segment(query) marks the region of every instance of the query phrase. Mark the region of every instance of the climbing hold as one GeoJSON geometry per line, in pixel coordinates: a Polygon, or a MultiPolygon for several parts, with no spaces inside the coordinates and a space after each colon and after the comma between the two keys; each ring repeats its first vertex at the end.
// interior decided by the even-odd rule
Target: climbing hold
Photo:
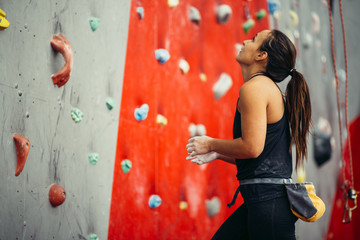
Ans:
{"type": "Polygon", "coordinates": [[[179,63],[179,67],[181,70],[183,74],[187,74],[188,73],[190,69],[190,65],[188,63],[185,59],[180,59],[179,63]]]}
{"type": "Polygon", "coordinates": [[[296,171],[297,175],[297,179],[299,183],[302,183],[306,181],[306,174],[304,166],[299,166],[296,171]]]}
{"type": "Polygon", "coordinates": [[[242,49],[243,45],[239,43],[236,43],[235,45],[236,55],[240,54],[239,53],[242,49]]]}
{"type": "Polygon", "coordinates": [[[154,208],[159,207],[162,201],[162,199],[157,195],[151,195],[149,199],[149,204],[150,208],[154,208]]]}
{"type": "Polygon", "coordinates": [[[232,84],[232,80],[230,76],[231,75],[225,74],[227,73],[222,73],[220,76],[219,80],[215,83],[212,89],[216,100],[217,99],[221,98],[224,94],[225,95],[227,91],[231,88],[232,84]]]}
{"type": "Polygon", "coordinates": [[[99,237],[95,234],[93,233],[89,235],[89,240],[99,240],[99,237]]]}
{"type": "Polygon", "coordinates": [[[199,77],[202,82],[206,82],[207,81],[207,77],[205,73],[201,73],[200,72],[199,77]]]}
{"type": "Polygon", "coordinates": [[[232,13],[231,7],[229,5],[223,4],[219,6],[218,7],[216,11],[217,21],[220,24],[224,24],[229,20],[232,13]]]}
{"type": "Polygon", "coordinates": [[[52,48],[56,51],[58,51],[63,55],[65,62],[64,66],[56,73],[51,76],[53,83],[60,87],[67,83],[68,79],[69,80],[73,64],[73,53],[72,48],[70,44],[66,38],[61,34],[57,34],[59,35],[53,35],[53,38],[50,43],[51,43],[52,48]]]}
{"type": "Polygon", "coordinates": [[[298,14],[294,11],[293,10],[289,10],[290,20],[291,18],[291,23],[293,27],[297,27],[299,22],[298,14]]]}
{"type": "Polygon", "coordinates": [[[196,132],[197,136],[202,136],[206,135],[206,128],[203,124],[199,124],[198,123],[196,132]]]}
{"type": "Polygon", "coordinates": [[[195,125],[194,123],[191,123],[188,129],[189,131],[190,136],[193,137],[198,136],[202,136],[206,135],[206,127],[202,124],[195,125]]]}
{"type": "Polygon", "coordinates": [[[219,213],[220,209],[220,202],[219,198],[215,196],[215,198],[214,196],[211,200],[207,200],[206,198],[206,204],[207,212],[210,218],[214,217],[215,215],[219,213]]]}
{"type": "Polygon", "coordinates": [[[287,28],[284,32],[287,37],[289,38],[292,43],[295,43],[295,38],[293,33],[288,29],[287,28]]]}
{"type": "Polygon", "coordinates": [[[170,8],[175,7],[179,4],[179,0],[168,0],[168,4],[170,8]]]}
{"type": "Polygon", "coordinates": [[[344,69],[339,69],[338,72],[338,79],[343,83],[347,82],[346,81],[346,71],[345,73],[344,69]]]}
{"type": "Polygon", "coordinates": [[[188,207],[188,203],[185,201],[180,201],[179,206],[180,209],[182,210],[186,210],[188,207]]]}
{"type": "Polygon", "coordinates": [[[311,13],[313,24],[313,29],[312,29],[314,34],[318,35],[318,32],[319,34],[321,24],[320,23],[320,19],[318,14],[314,12],[311,13]]]}
{"type": "Polygon", "coordinates": [[[165,49],[159,49],[155,50],[155,56],[158,61],[162,64],[163,64],[170,59],[170,55],[168,51],[165,49]]]}
{"type": "Polygon", "coordinates": [[[134,113],[136,120],[141,121],[146,119],[148,114],[149,109],[149,105],[147,104],[143,104],[140,108],[136,108],[134,113]]]}
{"type": "Polygon", "coordinates": [[[55,207],[56,207],[62,204],[66,199],[66,193],[65,189],[61,186],[57,184],[52,184],[49,191],[49,200],[52,206],[55,207]]]}
{"type": "Polygon", "coordinates": [[[3,30],[9,27],[10,24],[8,20],[6,18],[5,20],[6,14],[1,8],[0,10],[0,30],[3,30]]]}
{"type": "Polygon", "coordinates": [[[189,134],[191,137],[195,137],[197,132],[197,126],[195,124],[191,123],[188,129],[189,130],[189,134]]]}
{"type": "Polygon", "coordinates": [[[318,130],[320,129],[315,129],[314,134],[314,139],[313,143],[314,149],[314,155],[315,161],[319,167],[330,159],[332,154],[331,137],[331,135],[324,131],[318,130]]]}
{"type": "Polygon", "coordinates": [[[305,36],[305,38],[303,40],[303,46],[306,50],[307,49],[311,48],[313,40],[313,38],[311,34],[310,33],[306,33],[305,36]]]}
{"type": "Polygon", "coordinates": [[[268,0],[268,4],[269,12],[272,14],[280,9],[280,4],[279,0],[268,0]]]}
{"type": "Polygon", "coordinates": [[[125,174],[129,172],[132,167],[132,162],[130,160],[126,159],[122,161],[121,164],[122,169],[125,174]]]}
{"type": "Polygon", "coordinates": [[[141,7],[137,7],[137,12],[140,19],[143,19],[144,15],[144,8],[140,6],[141,7]]]}
{"type": "Polygon", "coordinates": [[[115,100],[112,98],[110,97],[106,99],[106,105],[109,110],[112,110],[114,108],[115,104],[115,100]]]}
{"type": "Polygon", "coordinates": [[[18,134],[14,134],[13,138],[15,143],[17,156],[17,165],[15,173],[15,176],[19,176],[23,169],[25,165],[26,161],[30,148],[30,144],[29,140],[25,136],[18,134]]]}
{"type": "Polygon", "coordinates": [[[276,11],[275,13],[274,11],[273,17],[278,20],[282,18],[282,12],[280,11],[276,11]]]}
{"type": "Polygon", "coordinates": [[[157,117],[156,121],[159,125],[163,126],[167,125],[168,121],[166,117],[160,114],[158,114],[157,117]]]}
{"type": "Polygon", "coordinates": [[[266,11],[263,9],[262,9],[257,12],[256,13],[256,18],[259,20],[263,19],[266,15],[266,11]]]}
{"type": "Polygon", "coordinates": [[[94,18],[90,18],[89,21],[92,31],[96,31],[100,24],[101,20],[98,18],[92,17],[94,18]]]}
{"type": "Polygon", "coordinates": [[[83,119],[84,115],[81,111],[82,110],[80,110],[76,108],[72,108],[71,112],[71,116],[72,118],[75,122],[76,123],[80,122],[83,119]]]}
{"type": "Polygon", "coordinates": [[[253,27],[255,23],[253,19],[249,19],[243,24],[243,28],[245,33],[249,32],[252,27],[253,27]]]}
{"type": "Polygon", "coordinates": [[[198,9],[192,6],[191,6],[189,10],[189,17],[191,21],[198,25],[200,24],[201,18],[200,11],[199,13],[198,9]]]}
{"type": "Polygon", "coordinates": [[[90,163],[93,165],[96,165],[97,161],[98,163],[99,158],[99,154],[97,153],[92,153],[90,154],[89,154],[88,158],[90,163]]]}

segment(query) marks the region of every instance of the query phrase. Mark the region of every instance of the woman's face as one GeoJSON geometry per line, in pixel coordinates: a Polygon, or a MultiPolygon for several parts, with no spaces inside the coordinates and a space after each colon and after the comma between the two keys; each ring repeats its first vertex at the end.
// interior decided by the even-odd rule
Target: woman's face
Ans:
{"type": "Polygon", "coordinates": [[[260,47],[263,42],[268,36],[270,32],[270,30],[264,30],[260,32],[256,34],[256,35],[253,39],[249,40],[245,40],[243,43],[242,49],[241,50],[236,57],[236,60],[241,64],[250,65],[255,62],[255,58],[260,51],[259,50],[260,47]]]}

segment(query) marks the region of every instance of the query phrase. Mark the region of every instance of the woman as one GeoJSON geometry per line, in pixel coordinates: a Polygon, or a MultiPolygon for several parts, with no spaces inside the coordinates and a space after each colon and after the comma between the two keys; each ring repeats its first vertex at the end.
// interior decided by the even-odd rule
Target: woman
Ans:
{"type": "Polygon", "coordinates": [[[244,41],[242,49],[236,58],[242,69],[244,83],[240,89],[236,110],[233,128],[233,140],[227,140],[217,139],[206,136],[190,138],[187,150],[190,155],[186,158],[198,164],[208,163],[217,159],[236,165],[238,171],[237,175],[240,185],[230,206],[234,203],[238,192],[241,192],[244,202],[222,225],[214,235],[212,239],[295,239],[295,223],[297,219],[291,212],[284,185],[274,183],[291,178],[292,170],[291,145],[295,143],[296,155],[296,166],[301,165],[307,154],[307,136],[311,119],[311,107],[309,90],[302,74],[295,70],[296,50],[293,44],[286,35],[277,30],[264,30],[256,35],[252,40],[244,41]],[[280,90],[274,82],[280,82],[290,75],[291,79],[288,83],[284,100],[280,90]]]}

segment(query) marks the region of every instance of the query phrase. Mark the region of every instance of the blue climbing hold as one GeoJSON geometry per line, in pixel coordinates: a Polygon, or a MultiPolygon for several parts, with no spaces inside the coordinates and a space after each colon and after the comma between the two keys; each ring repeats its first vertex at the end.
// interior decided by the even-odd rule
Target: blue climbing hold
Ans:
{"type": "Polygon", "coordinates": [[[159,49],[155,50],[155,56],[158,61],[162,64],[163,64],[170,59],[170,55],[168,51],[165,49],[159,49]]]}
{"type": "Polygon", "coordinates": [[[148,114],[149,109],[149,105],[147,104],[143,104],[140,108],[136,108],[134,114],[134,115],[136,119],[136,120],[141,121],[146,119],[148,114]]]}
{"type": "Polygon", "coordinates": [[[100,24],[101,20],[98,18],[90,18],[89,21],[92,31],[96,31],[100,24]]]}
{"type": "Polygon", "coordinates": [[[157,195],[151,195],[149,199],[149,204],[150,208],[154,208],[159,207],[162,201],[162,199],[157,195]]]}
{"type": "Polygon", "coordinates": [[[280,4],[279,0],[268,0],[268,4],[269,12],[272,14],[280,9],[280,4]]]}

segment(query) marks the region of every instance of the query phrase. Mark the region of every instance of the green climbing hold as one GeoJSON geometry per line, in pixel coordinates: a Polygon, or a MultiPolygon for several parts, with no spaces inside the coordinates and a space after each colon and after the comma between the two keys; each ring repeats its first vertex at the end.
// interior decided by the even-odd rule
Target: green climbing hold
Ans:
{"type": "Polygon", "coordinates": [[[110,97],[106,99],[106,105],[109,110],[112,110],[114,108],[115,104],[115,100],[112,98],[110,97]]]}
{"type": "Polygon", "coordinates": [[[89,240],[99,240],[99,238],[96,234],[92,233],[91,235],[90,233],[89,240]]]}
{"type": "Polygon", "coordinates": [[[97,161],[98,163],[99,158],[99,154],[97,153],[92,153],[90,154],[89,154],[88,158],[90,163],[93,165],[96,165],[97,161]]]}
{"type": "Polygon", "coordinates": [[[82,110],[76,109],[78,108],[73,108],[71,111],[71,115],[72,119],[76,122],[75,123],[81,122],[80,121],[83,119],[84,115],[81,111],[82,110]]]}
{"type": "Polygon", "coordinates": [[[96,31],[100,24],[101,20],[98,18],[90,18],[89,21],[92,31],[96,31]]]}
{"type": "Polygon", "coordinates": [[[266,11],[263,9],[259,10],[256,14],[256,18],[259,20],[260,20],[266,16],[266,11]]]}
{"type": "Polygon", "coordinates": [[[130,160],[126,159],[122,161],[121,164],[122,169],[124,173],[128,173],[130,170],[132,166],[132,162],[130,160]]]}
{"type": "Polygon", "coordinates": [[[247,20],[243,25],[243,28],[245,32],[245,33],[249,32],[252,27],[253,27],[255,23],[253,19],[251,19],[247,20]]]}

